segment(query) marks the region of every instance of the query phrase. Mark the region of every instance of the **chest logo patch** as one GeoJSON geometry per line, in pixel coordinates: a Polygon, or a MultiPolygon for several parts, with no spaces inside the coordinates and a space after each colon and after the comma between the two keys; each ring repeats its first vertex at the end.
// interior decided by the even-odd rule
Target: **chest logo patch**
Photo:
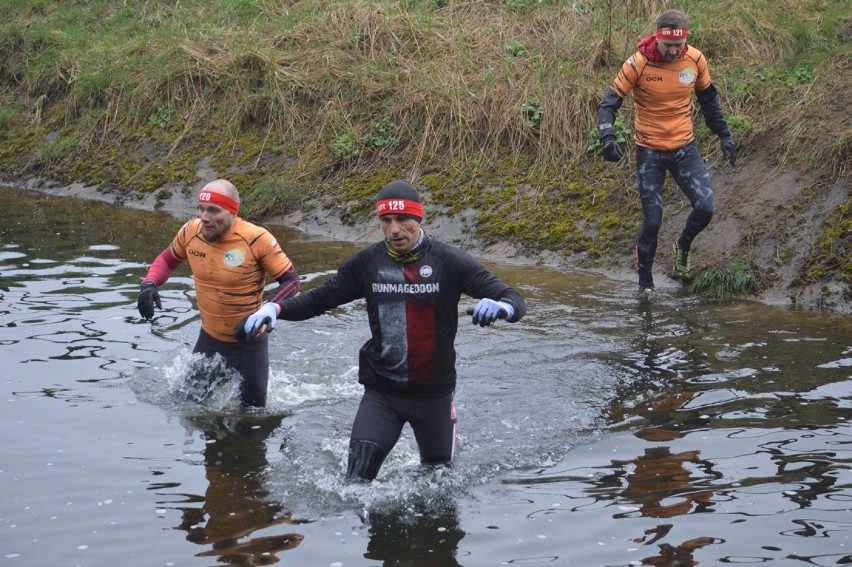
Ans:
{"type": "Polygon", "coordinates": [[[223,259],[224,263],[228,266],[232,268],[238,267],[243,264],[245,260],[245,252],[241,249],[233,249],[225,253],[223,259]]]}
{"type": "Polygon", "coordinates": [[[685,85],[692,84],[695,80],[695,72],[691,69],[684,69],[679,75],[679,79],[680,83],[685,85]]]}
{"type": "Polygon", "coordinates": [[[425,266],[420,267],[419,272],[421,277],[426,278],[430,277],[432,275],[433,271],[432,267],[428,265],[423,265],[425,266]]]}

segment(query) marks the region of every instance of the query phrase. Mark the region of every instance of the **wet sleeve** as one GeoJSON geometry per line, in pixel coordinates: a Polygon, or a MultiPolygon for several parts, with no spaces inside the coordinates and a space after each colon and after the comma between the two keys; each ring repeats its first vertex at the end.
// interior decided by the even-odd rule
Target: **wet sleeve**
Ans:
{"type": "Polygon", "coordinates": [[[142,282],[152,282],[155,286],[159,286],[163,284],[167,281],[174,271],[182,262],[182,260],[175,258],[171,251],[171,246],[163,250],[157,257],[152,264],[142,282]]]}
{"type": "Polygon", "coordinates": [[[279,286],[270,298],[269,301],[279,303],[285,299],[295,296],[300,289],[301,283],[297,272],[291,264],[289,269],[277,279],[279,286]]]}
{"type": "Polygon", "coordinates": [[[280,307],[279,319],[294,321],[306,320],[319,315],[331,309],[363,297],[358,278],[357,254],[345,261],[336,274],[319,286],[308,291],[280,301],[276,301],[280,307]]]}
{"type": "Polygon", "coordinates": [[[488,270],[477,261],[465,253],[459,251],[458,258],[463,280],[462,292],[475,299],[489,298],[498,301],[504,301],[510,303],[514,309],[514,315],[506,321],[513,323],[519,321],[526,313],[525,301],[519,293],[488,270]]]}
{"type": "Polygon", "coordinates": [[[601,102],[599,108],[599,119],[598,123],[599,137],[603,138],[606,136],[613,135],[613,126],[615,122],[617,113],[623,102],[623,98],[618,95],[612,88],[608,89],[601,102]]]}
{"type": "Polygon", "coordinates": [[[721,138],[730,137],[730,132],[721,108],[720,99],[716,90],[712,82],[707,89],[701,90],[696,90],[696,97],[706,124],[711,131],[721,138]]]}

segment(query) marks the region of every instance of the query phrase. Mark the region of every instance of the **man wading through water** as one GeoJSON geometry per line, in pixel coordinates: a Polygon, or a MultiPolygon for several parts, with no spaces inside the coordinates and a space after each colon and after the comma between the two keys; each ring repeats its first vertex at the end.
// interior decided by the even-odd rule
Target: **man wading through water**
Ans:
{"type": "Polygon", "coordinates": [[[673,277],[687,277],[690,273],[690,252],[693,240],[709,224],[715,211],[711,180],[695,142],[691,112],[693,91],[709,129],[720,138],[723,155],[735,165],[737,153],[721,108],[718,94],[711,81],[707,61],[701,52],[687,44],[689,22],[687,16],[679,10],[666,10],[656,20],[657,33],[640,41],[637,52],[626,61],[599,106],[599,133],[603,156],[607,161],[619,162],[624,152],[617,142],[613,131],[616,115],[626,96],[632,93],[635,109],[634,134],[638,188],[642,202],[643,223],[635,245],[640,291],[650,293],[654,288],[652,269],[663,212],[663,184],[666,172],[670,171],[678,186],[690,201],[692,209],[681,235],[673,245],[674,256],[673,277]]]}
{"type": "MultiPolygon", "coordinates": [[[[265,229],[239,218],[239,192],[229,180],[220,179],[208,183],[198,194],[198,217],[184,224],[172,241],[153,262],[142,282],[137,304],[140,315],[147,320],[154,318],[154,307],[163,308],[156,288],[165,283],[179,265],[188,260],[192,272],[201,319],[201,327],[193,352],[202,354],[208,360],[220,354],[228,368],[238,371],[241,377],[241,398],[244,408],[266,406],[269,375],[268,336],[262,332],[246,335],[242,334],[242,322],[262,304],[267,277],[277,280],[279,286],[271,295],[272,300],[293,296],[300,290],[300,282],[295,268],[274,237],[265,229]]],[[[218,382],[206,365],[194,370],[189,381],[194,390],[190,397],[201,402],[218,382]]]]}
{"type": "Polygon", "coordinates": [[[458,305],[462,294],[481,299],[472,311],[472,323],[485,327],[500,318],[516,323],[525,313],[525,302],[518,293],[461,250],[428,237],[421,227],[424,214],[418,191],[406,181],[393,181],[379,191],[376,208],[385,240],[371,245],[348,258],[333,277],[316,288],[291,298],[268,302],[245,322],[244,333],[251,336],[263,325],[275,325],[276,318],[294,321],[305,320],[352,301],[365,298],[372,337],[360,348],[359,381],[365,389],[351,432],[347,477],[348,481],[369,481],[375,479],[385,459],[396,443],[406,422],[411,425],[420,453],[421,463],[428,465],[449,465],[454,458],[457,420],[453,401],[456,379],[454,342],[458,326],[458,305]]]}

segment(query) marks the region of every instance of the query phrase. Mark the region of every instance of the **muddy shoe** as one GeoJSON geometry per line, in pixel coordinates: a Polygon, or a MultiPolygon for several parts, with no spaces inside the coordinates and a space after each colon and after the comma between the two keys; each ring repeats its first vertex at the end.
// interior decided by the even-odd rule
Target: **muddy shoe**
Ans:
{"type": "Polygon", "coordinates": [[[676,241],[673,245],[674,256],[673,277],[678,278],[684,278],[689,277],[691,269],[690,262],[690,250],[683,250],[676,241]]]}
{"type": "Polygon", "coordinates": [[[644,294],[653,293],[654,289],[654,285],[652,273],[650,271],[640,270],[639,273],[639,288],[640,294],[644,294]]]}

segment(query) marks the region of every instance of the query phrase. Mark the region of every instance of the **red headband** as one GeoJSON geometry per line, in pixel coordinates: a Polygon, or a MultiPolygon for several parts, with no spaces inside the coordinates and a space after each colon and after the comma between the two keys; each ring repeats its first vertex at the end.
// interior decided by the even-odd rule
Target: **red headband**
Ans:
{"type": "Polygon", "coordinates": [[[388,199],[379,201],[376,206],[376,210],[379,217],[389,214],[393,214],[413,216],[422,219],[424,215],[422,204],[418,202],[410,200],[396,198],[394,199],[388,199]]]}
{"type": "Polygon", "coordinates": [[[202,190],[199,194],[198,199],[198,203],[211,204],[216,205],[236,215],[239,210],[239,203],[223,194],[206,190],[202,190]]]}
{"type": "Polygon", "coordinates": [[[688,28],[658,28],[655,34],[655,38],[677,40],[686,39],[688,31],[688,28]]]}

